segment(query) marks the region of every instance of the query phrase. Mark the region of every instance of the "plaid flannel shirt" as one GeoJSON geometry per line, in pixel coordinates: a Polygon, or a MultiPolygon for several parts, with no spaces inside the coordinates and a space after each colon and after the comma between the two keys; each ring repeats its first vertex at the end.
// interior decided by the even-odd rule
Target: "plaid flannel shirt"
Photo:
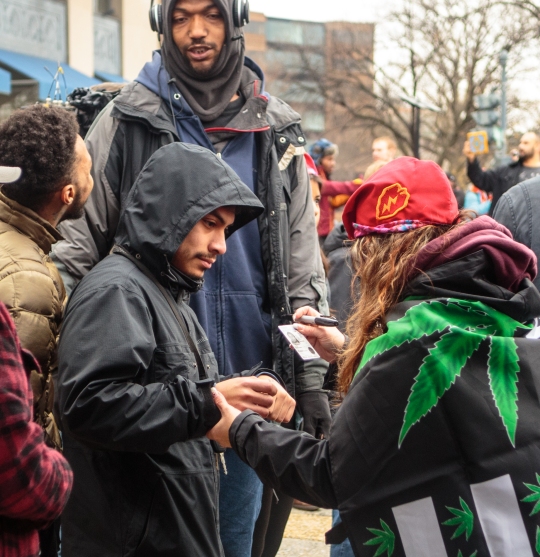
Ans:
{"type": "Polygon", "coordinates": [[[0,556],[5,557],[31,557],[39,555],[39,543],[38,530],[46,526],[60,515],[68,499],[73,479],[71,470],[67,462],[61,454],[45,445],[41,427],[33,422],[32,395],[29,379],[31,369],[38,369],[38,364],[31,354],[21,348],[12,319],[4,305],[0,303],[0,556]]]}

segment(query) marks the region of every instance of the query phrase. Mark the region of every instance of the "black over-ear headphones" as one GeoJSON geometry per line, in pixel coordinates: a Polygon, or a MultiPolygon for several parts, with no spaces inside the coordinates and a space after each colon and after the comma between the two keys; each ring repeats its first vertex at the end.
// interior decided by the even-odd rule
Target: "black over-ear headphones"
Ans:
{"type": "MultiPolygon", "coordinates": [[[[235,28],[240,28],[249,23],[250,19],[249,14],[249,0],[234,0],[232,13],[233,17],[233,23],[235,28]]],[[[149,14],[151,29],[158,34],[163,34],[164,29],[163,24],[163,10],[161,4],[155,4],[155,0],[151,0],[151,6],[149,14]]]]}

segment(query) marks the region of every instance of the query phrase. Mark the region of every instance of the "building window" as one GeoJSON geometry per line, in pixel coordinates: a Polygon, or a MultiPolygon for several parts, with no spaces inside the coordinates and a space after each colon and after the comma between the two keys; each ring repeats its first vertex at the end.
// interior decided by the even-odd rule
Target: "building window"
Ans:
{"type": "Polygon", "coordinates": [[[325,117],[324,113],[313,111],[307,110],[302,113],[302,125],[303,129],[307,132],[325,132],[325,117]]]}
{"type": "Polygon", "coordinates": [[[266,33],[268,42],[309,46],[320,46],[324,45],[325,37],[325,31],[324,24],[318,23],[304,22],[276,19],[268,18],[266,25],[266,33]]]}
{"type": "Polygon", "coordinates": [[[67,57],[67,13],[65,3],[48,0],[0,0],[0,48],[11,51],[61,62],[65,62],[67,57]]]}
{"type": "Polygon", "coordinates": [[[282,79],[274,79],[269,84],[269,91],[274,95],[289,103],[303,103],[313,105],[320,105],[324,111],[325,100],[324,96],[320,93],[316,82],[308,80],[304,81],[300,84],[282,79]]]}
{"type": "Polygon", "coordinates": [[[95,15],[94,18],[94,59],[95,73],[104,72],[116,75],[121,75],[121,29],[120,22],[114,18],[95,15]]]}
{"type": "Polygon", "coordinates": [[[244,32],[247,33],[259,35],[265,35],[266,27],[266,26],[265,22],[256,21],[252,21],[254,22],[250,22],[244,29],[244,32]]]}
{"type": "Polygon", "coordinates": [[[117,18],[121,18],[121,0],[94,0],[94,14],[97,15],[108,16],[112,16],[117,18]]]}
{"type": "Polygon", "coordinates": [[[324,72],[325,62],[323,55],[303,50],[296,51],[292,50],[269,49],[266,55],[268,67],[273,73],[280,73],[293,71],[300,76],[304,71],[308,74],[314,73],[321,74],[324,72]]]}

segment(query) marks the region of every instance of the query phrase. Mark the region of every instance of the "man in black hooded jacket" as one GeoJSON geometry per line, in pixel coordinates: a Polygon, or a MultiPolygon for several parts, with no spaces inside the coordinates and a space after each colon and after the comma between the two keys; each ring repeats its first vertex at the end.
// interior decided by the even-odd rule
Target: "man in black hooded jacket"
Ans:
{"type": "MultiPolygon", "coordinates": [[[[190,303],[206,333],[223,376],[262,361],[281,376],[304,418],[304,429],[315,436],[329,433],[330,415],[327,396],[322,387],[327,365],[319,359],[303,364],[292,352],[277,326],[288,322],[286,316],[305,304],[327,313],[324,272],[317,241],[309,181],[303,155],[307,141],[300,125],[301,116],[279,99],[265,92],[263,71],[244,54],[243,17],[234,17],[243,10],[244,0],[164,0],[160,6],[154,6],[156,14],[161,8],[161,49],[101,115],[85,139],[92,157],[95,186],[83,218],[60,229],[66,241],[55,247],[56,259],[77,281],[110,252],[115,237],[119,217],[130,190],[147,160],[160,147],[175,142],[195,144],[219,153],[264,205],[264,213],[232,237],[226,255],[207,273],[204,288],[191,297],[190,303]]],[[[227,557],[250,557],[254,524],[260,508],[262,485],[253,472],[230,451],[226,452],[229,475],[222,475],[220,498],[222,537],[227,557]]]]}
{"type": "Polygon", "coordinates": [[[159,150],[149,160],[131,191],[123,211],[113,253],[94,268],[74,290],[67,309],[60,343],[58,389],[60,410],[65,431],[65,453],[78,479],[63,518],[63,556],[159,556],[222,557],[217,506],[219,478],[217,455],[204,435],[220,418],[209,390],[214,384],[233,405],[256,410],[265,417],[280,421],[289,421],[295,404],[271,372],[255,370],[219,383],[217,364],[203,329],[185,300],[202,286],[204,274],[226,250],[224,239],[259,215],[263,208],[254,194],[222,160],[204,148],[175,143],[159,150]],[[182,188],[183,196],[174,196],[174,188],[159,187],[177,181],[182,188]]]}

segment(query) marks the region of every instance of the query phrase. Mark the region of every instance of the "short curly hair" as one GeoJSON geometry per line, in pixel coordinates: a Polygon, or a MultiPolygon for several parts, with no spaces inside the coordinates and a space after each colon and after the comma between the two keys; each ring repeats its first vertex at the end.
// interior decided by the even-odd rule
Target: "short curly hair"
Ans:
{"type": "Polygon", "coordinates": [[[0,165],[18,167],[22,168],[22,176],[17,182],[3,185],[2,192],[8,197],[37,212],[47,204],[55,193],[72,182],[75,164],[77,159],[75,148],[79,131],[79,127],[74,114],[63,108],[52,107],[48,108],[42,105],[36,105],[15,111],[0,127],[0,165]]]}

